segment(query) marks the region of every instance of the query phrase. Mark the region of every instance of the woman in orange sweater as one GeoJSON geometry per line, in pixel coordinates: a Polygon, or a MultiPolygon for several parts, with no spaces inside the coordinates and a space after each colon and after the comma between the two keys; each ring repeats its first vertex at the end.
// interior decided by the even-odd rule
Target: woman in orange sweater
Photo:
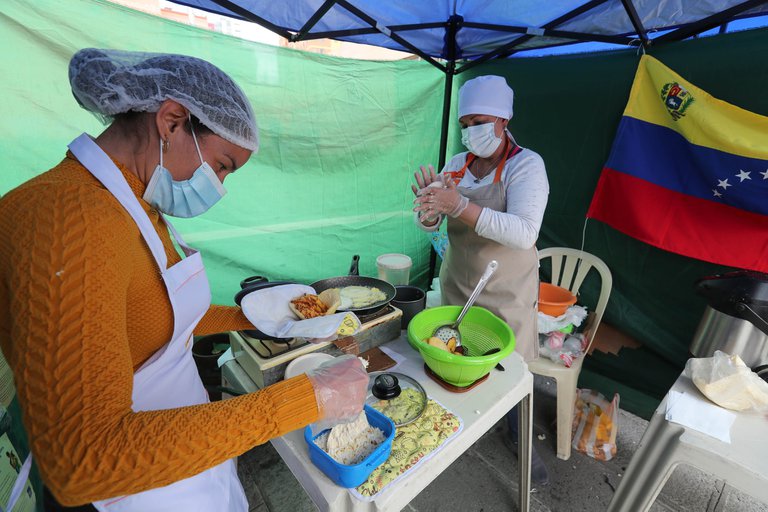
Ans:
{"type": "Polygon", "coordinates": [[[362,364],[354,357],[337,358],[331,365],[238,398],[209,404],[191,354],[191,336],[252,327],[238,308],[210,305],[210,289],[199,254],[184,243],[163,215],[190,217],[203,213],[224,195],[223,179],[244,164],[259,146],[256,121],[246,96],[229,77],[213,65],[191,57],[88,49],[77,52],[70,63],[70,81],[75,98],[83,107],[112,122],[97,139],[83,134],[69,145],[71,150],[60,164],[8,193],[0,202],[0,346],[13,371],[31,449],[51,499],[49,510],[82,505],[78,510],[121,511],[247,511],[248,506],[231,459],[259,444],[320,419],[332,421],[353,418],[362,408],[368,379],[362,364]],[[177,253],[169,229],[185,255],[177,253]]]}

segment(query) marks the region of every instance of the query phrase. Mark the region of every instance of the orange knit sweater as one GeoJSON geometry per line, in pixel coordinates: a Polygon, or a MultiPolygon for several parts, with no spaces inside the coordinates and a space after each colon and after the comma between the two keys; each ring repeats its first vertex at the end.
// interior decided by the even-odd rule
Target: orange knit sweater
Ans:
{"type": "MultiPolygon", "coordinates": [[[[169,341],[173,328],[172,308],[155,262],[134,221],[111,194],[70,153],[59,165],[8,193],[0,202],[0,346],[13,371],[24,423],[43,480],[62,505],[72,506],[163,486],[201,472],[266,441],[315,421],[318,415],[313,389],[306,376],[284,381],[259,392],[220,402],[169,410],[136,413],[131,410],[133,373],[147,358],[169,341]]],[[[195,335],[252,327],[238,308],[213,305],[195,330],[195,335]]],[[[141,199],[145,187],[134,174],[117,164],[163,240],[170,265],[181,260],[158,213],[141,199]]]]}

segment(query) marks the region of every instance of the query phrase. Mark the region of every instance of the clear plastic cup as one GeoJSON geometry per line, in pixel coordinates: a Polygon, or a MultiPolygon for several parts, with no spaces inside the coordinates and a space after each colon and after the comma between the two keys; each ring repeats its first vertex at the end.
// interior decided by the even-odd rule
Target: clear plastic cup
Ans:
{"type": "Polygon", "coordinates": [[[400,285],[405,285],[409,284],[410,271],[412,264],[411,258],[407,255],[394,253],[379,255],[376,261],[378,272],[378,278],[387,282],[395,286],[400,285]]]}

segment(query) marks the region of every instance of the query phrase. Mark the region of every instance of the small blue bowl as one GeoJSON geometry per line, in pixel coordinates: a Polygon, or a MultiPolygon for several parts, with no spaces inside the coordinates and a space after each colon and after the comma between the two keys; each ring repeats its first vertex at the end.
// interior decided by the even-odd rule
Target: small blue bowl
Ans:
{"type": "Polygon", "coordinates": [[[329,430],[320,433],[316,436],[312,435],[311,427],[305,427],[304,434],[309,450],[310,460],[337,485],[347,488],[356,487],[365,482],[369,475],[389,457],[395,434],[395,424],[387,417],[366,404],[364,408],[369,424],[382,430],[386,439],[367,457],[356,465],[345,465],[336,461],[316,444],[313,440],[329,430]]]}

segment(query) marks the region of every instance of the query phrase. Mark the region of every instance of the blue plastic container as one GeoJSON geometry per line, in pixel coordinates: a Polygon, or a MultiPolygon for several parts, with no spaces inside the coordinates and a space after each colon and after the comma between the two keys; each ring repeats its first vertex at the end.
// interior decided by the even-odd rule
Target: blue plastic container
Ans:
{"type": "Polygon", "coordinates": [[[347,488],[356,487],[365,482],[369,475],[389,457],[395,433],[395,424],[387,417],[366,404],[364,408],[369,424],[382,430],[386,439],[370,454],[362,461],[355,465],[345,465],[338,462],[331,457],[314,442],[316,438],[329,430],[327,430],[313,437],[311,427],[305,427],[304,436],[309,449],[310,460],[337,485],[347,488]]]}

